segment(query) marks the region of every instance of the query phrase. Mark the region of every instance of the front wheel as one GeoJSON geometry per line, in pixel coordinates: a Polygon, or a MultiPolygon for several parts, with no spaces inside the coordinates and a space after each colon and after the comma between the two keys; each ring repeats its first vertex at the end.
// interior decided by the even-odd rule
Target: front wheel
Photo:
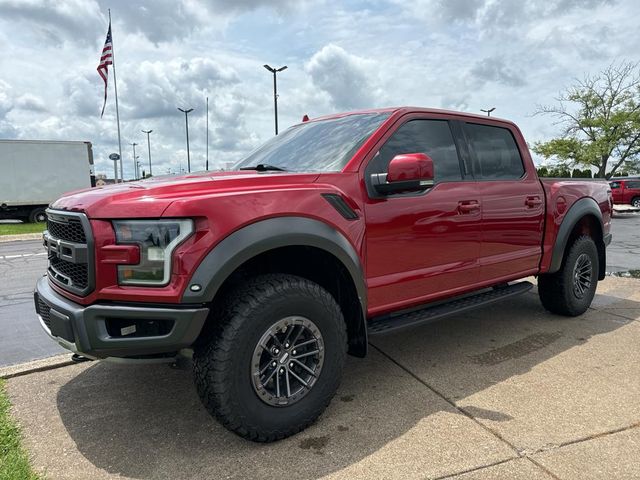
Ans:
{"type": "Polygon", "coordinates": [[[339,307],[331,295],[319,285],[305,279],[290,275],[262,275],[254,278],[229,296],[209,340],[196,347],[194,354],[194,371],[197,390],[204,405],[226,428],[247,439],[264,442],[274,441],[295,434],[315,421],[328,405],[339,385],[346,355],[347,342],[345,322],[339,307]]]}
{"type": "Polygon", "coordinates": [[[578,316],[585,312],[589,307],[594,297],[597,285],[599,268],[598,251],[593,239],[587,236],[581,236],[575,240],[569,249],[564,259],[560,270],[552,274],[544,274],[539,276],[538,283],[538,293],[544,307],[551,312],[567,316],[578,316]]]}

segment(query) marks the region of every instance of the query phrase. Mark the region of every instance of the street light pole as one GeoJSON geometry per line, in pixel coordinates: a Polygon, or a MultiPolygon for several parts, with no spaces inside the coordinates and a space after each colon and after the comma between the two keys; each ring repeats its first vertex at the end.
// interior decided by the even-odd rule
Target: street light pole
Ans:
{"type": "Polygon", "coordinates": [[[150,138],[149,134],[153,132],[153,130],[147,130],[149,131],[142,130],[142,132],[147,134],[148,146],[148,152],[149,172],[149,176],[152,176],[152,165],[151,161],[150,144],[150,138]]]}
{"type": "Polygon", "coordinates": [[[497,107],[493,107],[489,109],[480,109],[480,111],[487,113],[487,116],[491,117],[491,112],[493,112],[496,108],[497,107]]]}
{"type": "Polygon", "coordinates": [[[184,113],[185,114],[186,136],[187,150],[188,170],[189,174],[190,172],[190,159],[189,140],[188,117],[188,113],[193,112],[193,108],[187,109],[186,110],[178,107],[178,110],[184,113]]]}
{"type": "Polygon", "coordinates": [[[278,68],[274,68],[266,64],[262,66],[273,74],[273,80],[274,102],[275,128],[275,135],[278,135],[278,121],[277,98],[278,98],[277,91],[277,81],[276,77],[277,73],[283,71],[289,67],[285,66],[278,68]]]}
{"type": "Polygon", "coordinates": [[[134,180],[137,180],[137,164],[135,148],[138,144],[134,142],[135,143],[131,143],[131,144],[133,148],[133,152],[134,168],[134,180]]]}

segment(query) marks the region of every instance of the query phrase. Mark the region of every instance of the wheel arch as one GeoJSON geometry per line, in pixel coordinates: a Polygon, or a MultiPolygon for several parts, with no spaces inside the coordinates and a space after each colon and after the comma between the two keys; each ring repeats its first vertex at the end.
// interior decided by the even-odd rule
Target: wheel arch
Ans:
{"type": "Polygon", "coordinates": [[[562,222],[556,238],[552,253],[552,258],[548,273],[555,273],[560,269],[568,249],[576,237],[582,234],[589,234],[593,239],[596,245],[598,251],[599,269],[598,276],[599,280],[604,279],[606,268],[606,248],[603,234],[604,230],[602,213],[597,203],[591,197],[579,199],[569,210],[566,214],[562,222]]]}
{"type": "Polygon", "coordinates": [[[261,267],[268,259],[273,266],[286,260],[287,266],[281,269],[269,270],[284,273],[293,273],[319,283],[333,294],[343,311],[349,335],[349,353],[363,358],[367,351],[367,334],[366,323],[367,293],[363,269],[357,252],[345,236],[326,223],[305,217],[279,217],[259,221],[241,228],[224,239],[210,251],[197,268],[188,284],[202,286],[200,291],[195,292],[187,288],[182,297],[182,303],[214,303],[224,294],[224,290],[248,269],[261,267]],[[329,284],[322,280],[330,277],[325,271],[332,272],[331,268],[338,269],[336,281],[344,286],[348,293],[342,296],[329,284]],[[355,305],[350,305],[351,300],[355,300],[355,305]]]}

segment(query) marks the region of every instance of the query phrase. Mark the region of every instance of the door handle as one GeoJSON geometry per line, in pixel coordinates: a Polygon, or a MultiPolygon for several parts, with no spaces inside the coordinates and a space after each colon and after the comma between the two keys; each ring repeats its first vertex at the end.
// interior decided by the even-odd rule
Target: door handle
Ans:
{"type": "Polygon", "coordinates": [[[458,204],[458,208],[459,212],[463,214],[467,213],[471,213],[480,209],[480,203],[476,200],[471,200],[469,201],[460,201],[458,204]]]}
{"type": "Polygon", "coordinates": [[[534,208],[542,204],[543,203],[540,197],[534,196],[527,197],[525,201],[525,205],[530,208],[534,208]]]}

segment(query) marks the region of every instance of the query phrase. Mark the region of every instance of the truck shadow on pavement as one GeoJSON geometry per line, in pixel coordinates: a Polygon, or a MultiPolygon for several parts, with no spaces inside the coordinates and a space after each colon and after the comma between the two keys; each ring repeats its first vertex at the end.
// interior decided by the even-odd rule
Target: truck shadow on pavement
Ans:
{"type": "MultiPolygon", "coordinates": [[[[226,430],[207,414],[197,397],[190,372],[162,366],[127,366],[102,362],[91,364],[58,391],[57,404],[63,423],[80,452],[95,466],[109,473],[136,478],[315,478],[350,467],[352,472],[363,476],[374,452],[378,462],[397,462],[404,448],[417,448],[426,465],[443,453],[442,445],[451,442],[453,449],[465,444],[465,429],[452,433],[460,422],[470,422],[469,416],[494,422],[509,422],[513,417],[499,410],[499,401],[491,408],[474,406],[468,397],[520,375],[597,336],[611,332],[631,321],[620,316],[593,309],[578,318],[558,317],[543,311],[535,294],[529,293],[513,300],[412,330],[373,339],[367,359],[349,359],[341,387],[329,408],[315,425],[293,437],[273,444],[257,444],[243,440],[226,430]]],[[[614,308],[620,301],[638,317],[640,303],[599,294],[600,304],[614,308]]],[[[488,438],[495,440],[490,434],[478,428],[488,438]]]]}

